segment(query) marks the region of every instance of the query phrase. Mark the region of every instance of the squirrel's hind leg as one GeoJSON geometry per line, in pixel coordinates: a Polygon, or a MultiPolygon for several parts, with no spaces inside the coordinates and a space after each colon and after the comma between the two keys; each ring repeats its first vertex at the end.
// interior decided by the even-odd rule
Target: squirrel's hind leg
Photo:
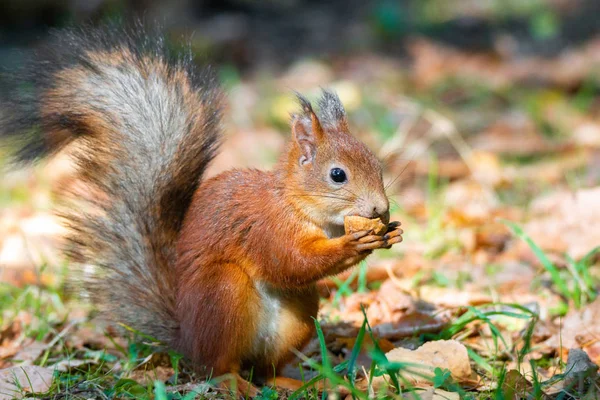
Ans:
{"type": "MultiPolygon", "coordinates": [[[[235,264],[224,263],[215,265],[190,266],[181,276],[177,302],[177,316],[180,323],[180,328],[177,349],[190,358],[196,370],[203,375],[216,377],[231,373],[237,375],[241,368],[242,363],[247,357],[253,347],[258,325],[260,298],[248,276],[235,264]],[[186,274],[189,270],[193,273],[186,274]]],[[[247,387],[246,383],[240,381],[241,385],[247,387]]]]}

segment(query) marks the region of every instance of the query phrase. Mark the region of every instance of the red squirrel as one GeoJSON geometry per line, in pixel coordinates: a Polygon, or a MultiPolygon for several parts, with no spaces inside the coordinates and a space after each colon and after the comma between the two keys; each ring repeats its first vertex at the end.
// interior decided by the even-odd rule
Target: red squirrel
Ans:
{"type": "Polygon", "coordinates": [[[94,195],[79,196],[62,214],[71,230],[67,252],[76,265],[93,265],[92,273],[81,276],[92,300],[109,318],[152,336],[188,357],[199,372],[214,376],[238,372],[246,366],[254,367],[254,375],[266,377],[290,358],[292,349],[301,349],[313,335],[319,303],[315,282],[356,265],[375,249],[386,248],[403,240],[399,222],[389,223],[389,203],[385,193],[380,162],[366,146],[350,134],[346,114],[337,94],[323,90],[316,113],[308,100],[298,94],[300,109],[291,119],[291,139],[272,172],[237,168],[203,181],[202,175],[215,155],[222,137],[220,123],[223,95],[211,74],[194,66],[190,54],[171,55],[164,41],[142,32],[90,28],[54,33],[55,42],[40,53],[37,61],[11,78],[16,90],[4,99],[11,112],[1,123],[2,136],[15,139],[20,146],[16,158],[26,163],[54,153],[73,142],[78,178],[94,195]],[[389,228],[380,236],[367,231],[345,234],[343,224],[348,214],[381,219],[389,228]]]}

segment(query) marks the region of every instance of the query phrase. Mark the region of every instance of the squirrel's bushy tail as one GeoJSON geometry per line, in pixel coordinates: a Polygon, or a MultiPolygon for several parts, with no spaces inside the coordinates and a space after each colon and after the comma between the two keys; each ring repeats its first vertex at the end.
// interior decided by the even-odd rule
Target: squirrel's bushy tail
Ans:
{"type": "Polygon", "coordinates": [[[172,270],[176,238],[193,194],[207,165],[215,155],[220,139],[221,94],[211,74],[193,69],[190,56],[172,57],[167,49],[167,44],[138,28],[131,31],[109,28],[65,31],[55,35],[56,41],[42,51],[31,66],[8,79],[14,89],[4,101],[5,114],[0,127],[1,136],[15,139],[19,147],[17,157],[21,161],[30,161],[55,152],[72,142],[78,177],[87,187],[85,201],[63,213],[71,229],[68,250],[74,261],[89,266],[93,272],[85,275],[86,287],[92,299],[114,319],[166,342],[173,338],[178,325],[174,315],[174,295],[176,291],[176,273],[172,270]]]}

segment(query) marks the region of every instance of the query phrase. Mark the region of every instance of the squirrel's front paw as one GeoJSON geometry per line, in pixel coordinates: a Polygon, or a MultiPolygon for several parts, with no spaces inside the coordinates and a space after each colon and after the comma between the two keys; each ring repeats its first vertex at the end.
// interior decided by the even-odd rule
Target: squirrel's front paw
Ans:
{"type": "Polygon", "coordinates": [[[378,235],[374,235],[372,230],[367,231],[361,231],[349,234],[344,236],[345,245],[358,253],[370,252],[375,249],[383,247],[385,241],[382,236],[378,235]]]}
{"type": "Polygon", "coordinates": [[[402,236],[403,231],[400,227],[401,223],[396,221],[389,224],[387,232],[383,235],[375,235],[372,230],[368,231],[361,231],[346,235],[345,238],[346,245],[359,253],[369,252],[376,249],[383,248],[391,248],[392,245],[402,242],[402,236]]]}
{"type": "Polygon", "coordinates": [[[387,232],[383,236],[383,240],[387,242],[387,246],[382,247],[387,249],[391,248],[393,244],[400,243],[403,239],[402,237],[403,231],[400,227],[401,223],[399,221],[389,222],[387,232]]]}

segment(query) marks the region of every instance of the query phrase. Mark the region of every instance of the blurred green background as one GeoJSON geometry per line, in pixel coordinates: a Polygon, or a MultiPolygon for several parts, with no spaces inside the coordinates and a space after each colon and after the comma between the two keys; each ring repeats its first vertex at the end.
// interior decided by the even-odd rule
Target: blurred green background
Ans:
{"type": "Polygon", "coordinates": [[[512,39],[519,52],[550,55],[586,40],[598,33],[597,14],[600,10],[600,4],[593,0],[375,0],[371,1],[351,0],[320,1],[316,0],[178,0],[169,2],[148,0],[125,1],[117,0],[7,0],[0,2],[0,40],[4,63],[12,62],[4,53],[14,47],[28,47],[43,39],[48,30],[85,22],[97,23],[108,20],[126,21],[136,18],[159,22],[175,38],[191,35],[194,48],[213,61],[230,64],[242,70],[265,66],[281,66],[305,57],[331,57],[363,51],[373,51],[392,56],[403,57],[407,39],[415,35],[422,35],[469,50],[491,50],[497,47],[499,40],[512,39]]]}

